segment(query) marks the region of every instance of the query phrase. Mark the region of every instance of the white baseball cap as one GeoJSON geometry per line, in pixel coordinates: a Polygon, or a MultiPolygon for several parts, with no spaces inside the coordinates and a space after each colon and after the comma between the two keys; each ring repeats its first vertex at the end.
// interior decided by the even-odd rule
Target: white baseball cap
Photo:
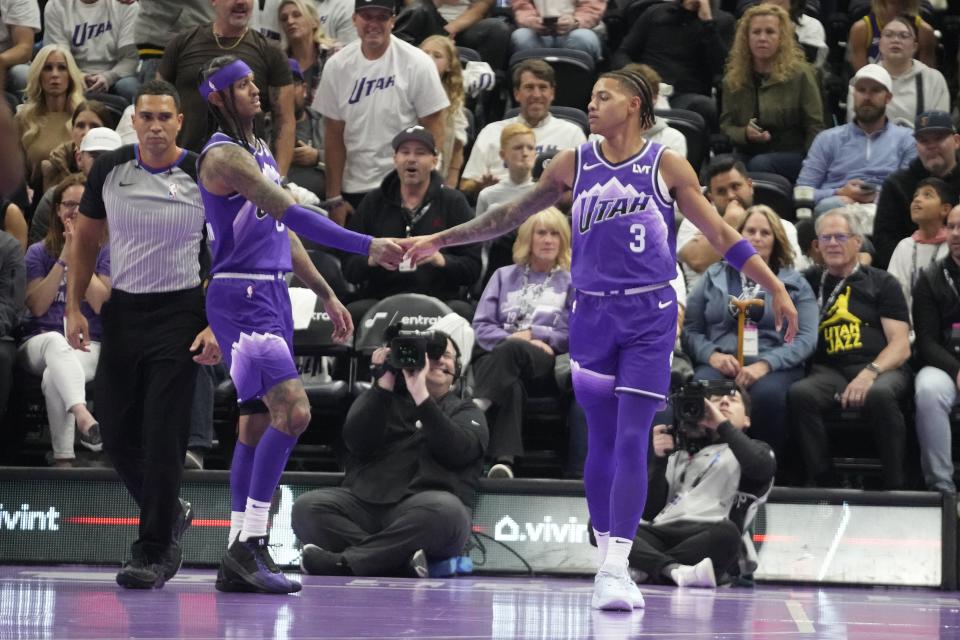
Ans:
{"type": "Polygon", "coordinates": [[[892,80],[890,74],[881,66],[872,62],[860,68],[852,79],[851,83],[854,87],[858,81],[862,79],[870,79],[882,85],[888,92],[892,93],[892,80]]]}
{"type": "Polygon", "coordinates": [[[80,145],[80,152],[109,151],[114,150],[122,146],[121,136],[115,131],[105,127],[99,127],[89,130],[83,138],[80,145]]]}

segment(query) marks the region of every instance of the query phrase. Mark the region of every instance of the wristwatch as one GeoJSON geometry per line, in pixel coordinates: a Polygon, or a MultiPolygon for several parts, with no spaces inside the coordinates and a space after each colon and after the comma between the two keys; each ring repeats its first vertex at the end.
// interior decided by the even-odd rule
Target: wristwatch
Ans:
{"type": "Polygon", "coordinates": [[[882,373],[882,369],[875,362],[871,362],[865,366],[865,370],[866,369],[874,373],[878,376],[882,373]]]}

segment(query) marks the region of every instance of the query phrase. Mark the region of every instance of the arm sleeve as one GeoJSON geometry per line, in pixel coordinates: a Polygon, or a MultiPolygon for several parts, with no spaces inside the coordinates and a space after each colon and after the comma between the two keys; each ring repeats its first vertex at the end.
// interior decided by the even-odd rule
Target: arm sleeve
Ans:
{"type": "Polygon", "coordinates": [[[385,390],[375,384],[352,403],[343,426],[343,440],[348,451],[352,454],[361,458],[369,455],[376,451],[384,440],[388,418],[388,411],[393,399],[393,393],[385,390]]]}
{"type": "Polygon", "coordinates": [[[483,292],[477,306],[472,323],[475,333],[477,343],[486,351],[490,351],[510,335],[502,326],[499,321],[499,307],[501,295],[501,278],[504,272],[503,267],[494,273],[483,292]]]}
{"type": "Polygon", "coordinates": [[[634,23],[616,51],[613,56],[612,63],[612,68],[617,69],[621,68],[632,61],[639,60],[643,52],[648,35],[649,26],[649,19],[645,19],[645,16],[641,15],[641,17],[634,23]]]}
{"type": "Polygon", "coordinates": [[[719,27],[718,20],[726,17],[718,11],[718,15],[711,21],[702,23],[701,30],[701,43],[707,60],[710,61],[710,68],[712,75],[717,76],[722,75],[724,71],[724,65],[728,55],[728,46],[724,39],[719,27]]]}
{"type": "Polygon", "coordinates": [[[133,76],[136,72],[139,61],[138,52],[136,46],[132,44],[122,47],[118,53],[116,64],[104,73],[108,85],[111,86],[118,80],[125,77],[133,76]]]}
{"type": "Polygon", "coordinates": [[[717,428],[720,439],[728,445],[741,467],[741,476],[757,482],[767,481],[773,478],[776,471],[776,460],[770,445],[760,440],[752,439],[742,431],[733,427],[729,421],[725,421],[717,428]]]}
{"type": "Polygon", "coordinates": [[[483,412],[471,402],[457,403],[448,416],[431,397],[418,406],[418,417],[422,424],[422,431],[431,454],[435,459],[448,468],[461,468],[479,459],[483,455],[488,443],[488,430],[483,412]]]}
{"type": "Polygon", "coordinates": [[[915,333],[915,346],[922,365],[937,367],[946,372],[955,380],[960,370],[960,360],[942,344],[943,331],[941,305],[948,301],[937,301],[929,279],[935,277],[934,272],[924,269],[918,278],[913,291],[913,325],[915,333]]]}
{"type": "Polygon", "coordinates": [[[282,220],[291,230],[317,243],[354,254],[367,255],[372,241],[372,236],[357,233],[341,227],[327,217],[306,207],[294,204],[285,210],[282,220]]]}

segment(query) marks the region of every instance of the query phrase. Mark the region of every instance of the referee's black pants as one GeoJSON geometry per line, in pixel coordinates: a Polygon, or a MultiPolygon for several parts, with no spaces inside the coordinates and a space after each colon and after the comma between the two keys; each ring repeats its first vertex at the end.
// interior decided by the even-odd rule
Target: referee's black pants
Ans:
{"type": "Polygon", "coordinates": [[[190,426],[190,417],[198,365],[193,362],[189,346],[206,324],[200,287],[194,289],[157,294],[131,294],[115,289],[101,311],[103,333],[95,383],[96,410],[106,451],[123,482],[141,510],[138,540],[132,545],[132,554],[155,562],[160,560],[171,542],[174,519],[179,510],[178,496],[190,426]]]}

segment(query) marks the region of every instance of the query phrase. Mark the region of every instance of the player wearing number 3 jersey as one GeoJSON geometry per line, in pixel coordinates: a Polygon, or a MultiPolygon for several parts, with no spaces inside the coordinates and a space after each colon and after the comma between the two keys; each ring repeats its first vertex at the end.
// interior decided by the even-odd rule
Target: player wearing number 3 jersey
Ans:
{"type": "Polygon", "coordinates": [[[647,449],[653,416],[666,399],[677,320],[676,297],[669,283],[676,273],[674,203],[678,205],[725,259],[772,294],[772,308],[778,330],[784,329],[789,342],[797,332],[797,312],[784,287],[746,240],[724,222],[702,195],[695,172],[684,158],[642,137],[654,118],[650,89],[640,75],[622,70],[603,74],[595,84],[588,109],[591,131],[604,136],[603,142],[589,142],[574,150],[562,151],[552,160],[533,190],[470,221],[434,235],[398,241],[407,247],[407,256],[419,262],[441,248],[494,238],[520,225],[527,217],[555,203],[566,190],[573,191],[572,283],[577,292],[570,319],[570,347],[575,395],[587,414],[588,452],[584,473],[585,492],[600,554],[600,567],[595,580],[592,607],[624,611],[643,606],[643,597],[627,573],[627,560],[646,499],[647,485],[647,449]]]}

